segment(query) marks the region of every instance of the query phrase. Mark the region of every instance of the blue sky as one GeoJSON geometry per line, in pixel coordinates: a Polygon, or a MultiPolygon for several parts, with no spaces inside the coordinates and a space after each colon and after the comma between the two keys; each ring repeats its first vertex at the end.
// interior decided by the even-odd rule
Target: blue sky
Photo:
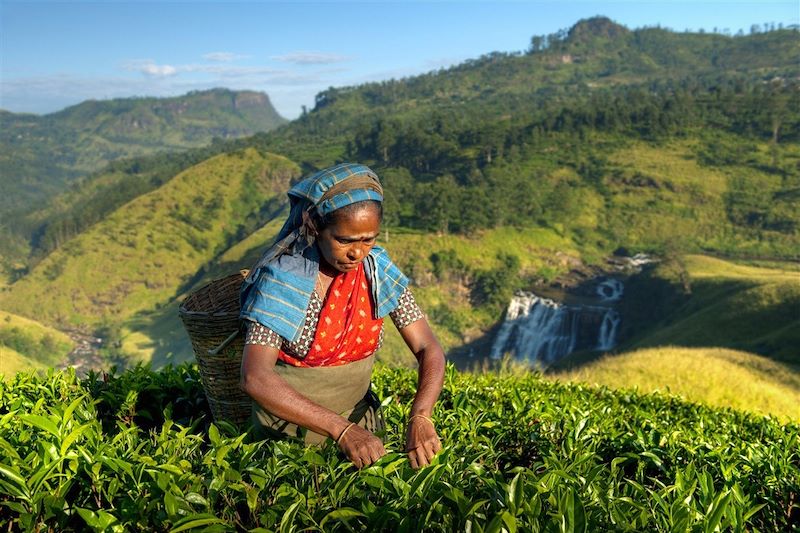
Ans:
{"type": "Polygon", "coordinates": [[[679,31],[701,29],[748,33],[752,24],[799,24],[800,16],[799,0],[730,1],[571,1],[487,2],[483,1],[327,2],[218,1],[54,2],[0,0],[0,108],[18,112],[50,113],[84,100],[136,96],[168,96],[213,87],[267,91],[280,114],[294,119],[304,105],[312,109],[316,93],[328,87],[404,77],[444,67],[494,51],[522,51],[528,47],[531,36],[552,33],[594,15],[603,14],[630,28],[659,25],[679,31]]]}

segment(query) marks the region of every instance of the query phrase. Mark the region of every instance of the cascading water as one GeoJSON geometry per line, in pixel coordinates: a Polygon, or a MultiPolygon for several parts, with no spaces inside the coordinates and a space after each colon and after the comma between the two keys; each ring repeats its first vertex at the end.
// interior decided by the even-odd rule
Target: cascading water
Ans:
{"type": "MultiPolygon", "coordinates": [[[[492,345],[491,354],[492,358],[499,358],[508,353],[517,359],[536,364],[547,365],[577,350],[609,350],[614,348],[620,317],[616,310],[603,306],[581,305],[567,305],[529,293],[522,293],[515,296],[509,304],[505,319],[498,332],[492,345]]],[[[622,284],[617,279],[598,287],[597,293],[604,302],[618,300],[622,293],[622,284]]]]}
{"type": "Polygon", "coordinates": [[[597,284],[596,293],[604,302],[611,302],[620,300],[623,294],[624,286],[620,280],[613,278],[609,278],[597,284]]]}
{"type": "Polygon", "coordinates": [[[577,322],[573,320],[568,308],[548,299],[541,298],[533,294],[521,294],[513,298],[507,311],[506,318],[500,329],[492,348],[492,357],[497,358],[512,350],[517,358],[532,361],[538,360],[548,362],[564,352],[569,353],[574,350],[577,322]]]}
{"type": "Polygon", "coordinates": [[[618,313],[611,308],[604,316],[601,324],[598,338],[598,342],[595,349],[603,351],[611,350],[615,346],[617,331],[620,321],[620,317],[618,313]]]}

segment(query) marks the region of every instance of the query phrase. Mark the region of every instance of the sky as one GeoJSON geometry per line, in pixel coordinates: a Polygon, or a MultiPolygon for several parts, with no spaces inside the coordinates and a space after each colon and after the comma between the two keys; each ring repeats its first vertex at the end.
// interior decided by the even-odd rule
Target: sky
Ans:
{"type": "Polygon", "coordinates": [[[631,29],[658,25],[678,31],[750,32],[752,24],[800,24],[799,0],[738,1],[734,0],[612,1],[567,0],[557,1],[406,1],[318,2],[234,1],[60,1],[56,2],[0,0],[0,108],[14,112],[51,113],[85,100],[140,96],[173,96],[215,87],[266,92],[281,115],[292,120],[300,114],[303,106],[313,109],[315,95],[324,89],[406,77],[453,65],[494,51],[514,52],[527,50],[531,37],[571,27],[579,20],[602,14],[631,29]]]}

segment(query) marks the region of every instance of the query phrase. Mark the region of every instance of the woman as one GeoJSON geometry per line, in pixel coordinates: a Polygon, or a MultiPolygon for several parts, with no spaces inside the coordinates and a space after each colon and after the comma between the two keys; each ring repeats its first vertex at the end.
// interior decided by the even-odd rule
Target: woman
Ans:
{"type": "Polygon", "coordinates": [[[373,358],[383,339],[383,318],[389,314],[419,364],[419,380],[406,431],[406,450],[413,468],[427,465],[442,446],[430,415],[443,385],[444,353],[408,288],[408,280],[380,247],[375,246],[382,217],[382,188],[376,175],[365,165],[343,164],[320,171],[302,180],[289,191],[291,211],[275,242],[251,271],[242,287],[242,314],[247,330],[242,367],[242,387],[254,400],[253,424],[264,436],[299,436],[309,445],[333,438],[349,459],[359,468],[373,463],[386,453],[381,439],[374,433],[383,430],[378,404],[369,387],[373,358]]]}

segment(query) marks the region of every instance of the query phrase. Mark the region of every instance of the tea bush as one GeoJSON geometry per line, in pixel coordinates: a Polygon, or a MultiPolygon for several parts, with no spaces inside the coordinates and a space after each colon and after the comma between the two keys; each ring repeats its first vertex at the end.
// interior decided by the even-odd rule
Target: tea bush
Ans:
{"type": "Polygon", "coordinates": [[[800,529],[800,426],[729,410],[715,410],[666,396],[644,395],[549,382],[534,374],[459,374],[450,367],[435,417],[445,447],[431,466],[413,471],[402,451],[403,428],[416,384],[416,374],[411,370],[378,368],[373,383],[384,400],[389,454],[376,464],[358,471],[331,446],[307,449],[294,442],[259,442],[228,423],[211,423],[196,368],[183,366],[155,372],[141,366],[126,372],[78,379],[73,371],[51,372],[45,376],[19,374],[0,386],[0,525],[8,530],[183,531],[332,531],[336,530],[463,531],[780,531],[800,529]]]}

